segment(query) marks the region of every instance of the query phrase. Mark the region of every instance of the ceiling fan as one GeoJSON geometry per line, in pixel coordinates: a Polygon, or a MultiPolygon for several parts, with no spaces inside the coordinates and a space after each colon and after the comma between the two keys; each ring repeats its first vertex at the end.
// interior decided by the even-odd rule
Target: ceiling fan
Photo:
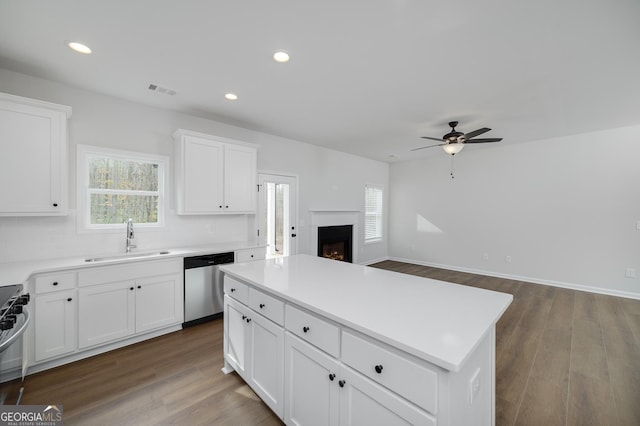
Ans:
{"type": "Polygon", "coordinates": [[[460,152],[463,148],[465,144],[474,143],[483,143],[498,142],[502,141],[502,138],[489,138],[473,139],[477,136],[479,136],[491,130],[490,128],[482,128],[465,134],[454,129],[458,125],[458,121],[452,121],[448,123],[451,128],[450,132],[446,134],[441,138],[437,138],[424,136],[421,138],[438,141],[442,141],[442,143],[413,149],[411,150],[414,151],[437,146],[441,146],[448,154],[454,155],[460,152]]]}

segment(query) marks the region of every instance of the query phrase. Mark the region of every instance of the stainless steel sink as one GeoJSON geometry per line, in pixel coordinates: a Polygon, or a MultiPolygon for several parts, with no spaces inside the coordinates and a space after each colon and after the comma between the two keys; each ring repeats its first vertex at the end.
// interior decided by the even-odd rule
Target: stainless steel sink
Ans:
{"type": "Polygon", "coordinates": [[[127,259],[144,258],[151,258],[169,254],[172,252],[165,250],[162,251],[144,252],[135,253],[137,252],[124,254],[109,256],[105,256],[86,258],[84,262],[99,262],[106,261],[127,259]]]}

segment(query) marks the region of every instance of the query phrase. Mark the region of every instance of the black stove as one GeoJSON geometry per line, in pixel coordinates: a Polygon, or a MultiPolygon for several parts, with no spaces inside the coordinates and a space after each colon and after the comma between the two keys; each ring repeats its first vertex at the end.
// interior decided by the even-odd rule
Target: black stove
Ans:
{"type": "Polygon", "coordinates": [[[19,284],[0,287],[0,352],[7,348],[2,344],[6,340],[5,338],[12,334],[12,331],[18,321],[18,315],[22,314],[24,305],[28,304],[30,298],[29,294],[22,294],[23,290],[23,285],[19,284]]]}
{"type": "Polygon", "coordinates": [[[19,404],[23,390],[22,384],[26,372],[23,360],[22,336],[29,324],[29,313],[26,307],[30,299],[29,294],[23,294],[23,285],[19,284],[0,287],[0,405],[19,404]]]}

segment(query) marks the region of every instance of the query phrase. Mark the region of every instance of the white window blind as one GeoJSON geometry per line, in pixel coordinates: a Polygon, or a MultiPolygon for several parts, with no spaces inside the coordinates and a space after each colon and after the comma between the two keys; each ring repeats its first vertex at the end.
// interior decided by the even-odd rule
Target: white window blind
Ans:
{"type": "Polygon", "coordinates": [[[382,240],[382,230],[383,192],[382,187],[370,185],[365,185],[365,242],[372,242],[382,240]]]}

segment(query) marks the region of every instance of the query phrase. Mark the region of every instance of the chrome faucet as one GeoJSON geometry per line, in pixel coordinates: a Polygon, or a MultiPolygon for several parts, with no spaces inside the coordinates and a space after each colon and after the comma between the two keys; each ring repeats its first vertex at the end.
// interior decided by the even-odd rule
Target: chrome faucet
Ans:
{"type": "Polygon", "coordinates": [[[136,248],[137,246],[135,243],[134,236],[133,221],[130,217],[127,222],[125,222],[127,226],[126,229],[126,253],[130,253],[132,248],[136,248]]]}

